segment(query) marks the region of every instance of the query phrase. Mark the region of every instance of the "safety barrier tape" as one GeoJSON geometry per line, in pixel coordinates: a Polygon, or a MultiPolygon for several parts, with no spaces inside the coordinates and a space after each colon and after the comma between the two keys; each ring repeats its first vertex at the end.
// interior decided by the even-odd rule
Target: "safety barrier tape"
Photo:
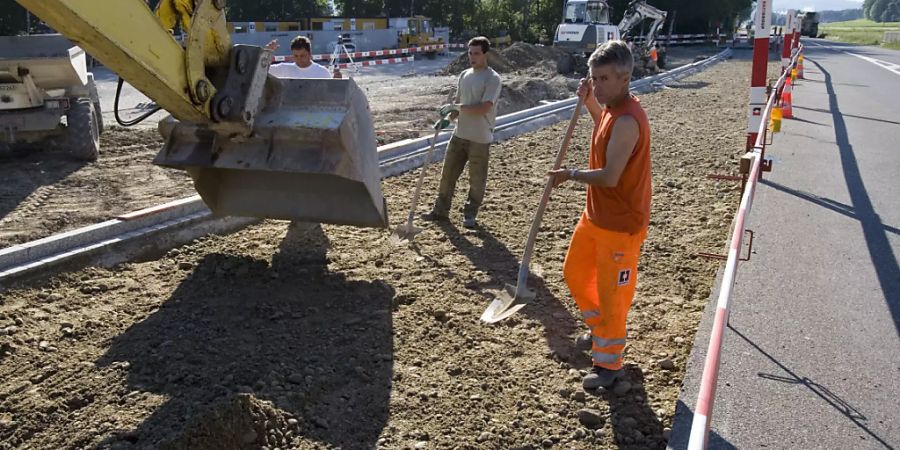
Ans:
{"type": "Polygon", "coordinates": [[[767,102],[752,153],[752,162],[737,214],[718,297],[715,315],[700,384],[700,388],[693,418],[688,445],[688,450],[702,450],[706,448],[710,425],[719,369],[724,331],[728,320],[728,308],[734,285],[738,262],[745,232],[745,220],[751,209],[762,163],[762,152],[765,146],[766,128],[779,91],[784,84],[802,51],[802,44],[794,53],[791,63],[776,83],[767,102]]]}
{"type": "MultiPolygon", "coordinates": [[[[417,47],[371,51],[344,53],[339,55],[340,59],[356,58],[362,58],[383,56],[390,55],[397,55],[424,52],[438,51],[443,50],[446,46],[442,44],[440,45],[432,45],[417,47]]],[[[295,58],[291,55],[274,56],[274,62],[293,62],[295,58]]],[[[315,61],[329,61],[333,54],[314,54],[311,58],[315,61]]]]}

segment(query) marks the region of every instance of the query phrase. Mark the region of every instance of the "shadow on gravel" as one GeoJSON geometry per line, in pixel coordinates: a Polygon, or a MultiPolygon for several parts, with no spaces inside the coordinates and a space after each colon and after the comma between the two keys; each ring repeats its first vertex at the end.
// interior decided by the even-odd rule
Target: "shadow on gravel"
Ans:
{"type": "Polygon", "coordinates": [[[388,419],[393,367],[393,339],[391,304],[395,289],[382,281],[351,281],[327,269],[329,241],[319,225],[291,225],[271,266],[264,260],[220,254],[208,254],[160,308],[113,340],[107,353],[96,362],[100,367],[128,362],[128,385],[131,390],[152,392],[168,397],[161,406],[148,405],[145,409],[154,411],[127,439],[134,448],[220,449],[225,448],[297,448],[315,441],[332,448],[373,448],[388,419]]]}
{"type": "Polygon", "coordinates": [[[659,419],[648,403],[648,398],[644,386],[644,374],[640,367],[628,364],[624,367],[625,375],[613,387],[612,392],[608,391],[602,394],[609,404],[611,422],[614,435],[613,439],[620,450],[633,449],[665,449],[665,441],[663,437],[663,426],[659,419]],[[616,388],[621,387],[622,380],[630,383],[631,387],[625,394],[615,394],[616,388]]]}
{"type": "MultiPolygon", "coordinates": [[[[514,255],[505,244],[480,225],[473,233],[461,234],[459,229],[451,222],[438,222],[437,226],[442,230],[456,249],[470,260],[474,266],[488,275],[491,279],[485,283],[469,282],[466,287],[483,295],[485,309],[495,296],[487,291],[500,289],[506,284],[515,284],[520,261],[518,256],[514,255]],[[473,245],[468,236],[481,240],[481,246],[473,245]]],[[[574,348],[573,336],[579,328],[580,321],[573,317],[562,303],[569,300],[557,298],[546,286],[543,279],[532,273],[528,280],[528,287],[537,293],[536,300],[516,314],[524,314],[541,322],[548,345],[556,359],[563,361],[576,368],[585,368],[590,366],[590,360],[583,354],[574,348]]],[[[514,316],[504,321],[498,322],[497,326],[510,326],[516,324],[518,319],[514,316]]]]}

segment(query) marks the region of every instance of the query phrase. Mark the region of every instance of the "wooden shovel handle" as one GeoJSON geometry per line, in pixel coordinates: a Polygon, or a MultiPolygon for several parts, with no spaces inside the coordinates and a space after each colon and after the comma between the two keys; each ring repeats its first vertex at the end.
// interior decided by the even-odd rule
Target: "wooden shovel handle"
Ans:
{"type": "MultiPolygon", "coordinates": [[[[530,231],[526,242],[521,264],[519,269],[517,281],[517,291],[525,287],[529,271],[530,261],[533,251],[536,236],[539,230],[541,221],[553,188],[553,179],[549,175],[544,189],[543,194],[534,217],[530,231]]],[[[562,141],[552,170],[556,170],[560,168],[565,159],[568,148],[584,103],[584,98],[579,95],[577,103],[570,119],[566,133],[562,141]]]]}

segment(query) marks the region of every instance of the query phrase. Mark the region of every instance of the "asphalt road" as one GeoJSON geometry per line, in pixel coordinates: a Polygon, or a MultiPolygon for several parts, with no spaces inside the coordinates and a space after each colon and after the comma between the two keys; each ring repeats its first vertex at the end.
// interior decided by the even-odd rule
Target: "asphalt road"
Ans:
{"type": "MultiPolygon", "coordinates": [[[[726,330],[709,442],[710,448],[839,449],[869,449],[900,448],[900,267],[900,80],[900,52],[804,38],[806,49],[805,76],[794,89],[794,120],[787,120],[766,153],[774,158],[774,172],[765,175],[754,200],[748,227],[755,231],[752,259],[739,267],[736,287],[730,306],[730,325],[726,330]]],[[[697,334],[669,447],[677,449],[686,448],[714,311],[717,286],[697,334]]]]}

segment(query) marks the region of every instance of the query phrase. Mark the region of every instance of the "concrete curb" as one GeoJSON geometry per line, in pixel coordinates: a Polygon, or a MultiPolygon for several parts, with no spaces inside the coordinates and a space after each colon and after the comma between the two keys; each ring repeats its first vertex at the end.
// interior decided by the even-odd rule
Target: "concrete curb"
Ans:
{"type": "MultiPolygon", "coordinates": [[[[0,250],[0,288],[6,283],[34,276],[47,270],[83,264],[112,265],[153,252],[161,252],[208,234],[228,233],[261,221],[255,218],[215,217],[197,195],[123,215],[107,221],[0,250]]],[[[499,117],[495,131],[495,142],[502,141],[567,119],[576,103],[576,97],[545,103],[538,106],[499,117]]],[[[398,175],[422,166],[433,137],[404,140],[379,147],[378,152],[382,178],[398,175]]],[[[713,57],[633,82],[631,89],[638,93],[653,90],[669,82],[691,75],[731,56],[731,50],[727,49],[713,57]]],[[[441,159],[452,134],[448,131],[438,135],[433,162],[441,159]]]]}

